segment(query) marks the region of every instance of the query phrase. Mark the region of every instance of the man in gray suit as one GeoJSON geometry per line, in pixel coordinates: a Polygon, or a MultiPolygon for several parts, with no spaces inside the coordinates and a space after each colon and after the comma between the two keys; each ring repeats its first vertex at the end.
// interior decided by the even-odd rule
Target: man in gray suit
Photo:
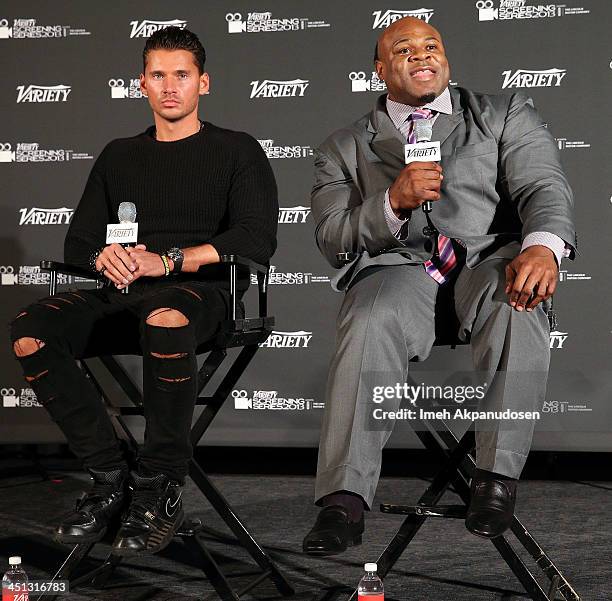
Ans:
{"type": "MultiPolygon", "coordinates": [[[[450,70],[439,31],[420,20],[408,17],[394,23],[379,37],[375,65],[379,78],[387,83],[388,94],[380,97],[372,112],[330,136],[316,152],[312,205],[318,248],[338,271],[333,287],[346,292],[337,323],[336,350],[330,369],[320,444],[315,497],[322,510],[303,544],[305,553],[329,556],[361,542],[364,508],[371,507],[380,472],[382,449],[390,435],[391,427],[373,427],[373,384],[390,385],[406,382],[410,359],[427,359],[435,339],[436,298],[451,290],[459,329],[451,334],[470,342],[475,370],[484,375],[488,389],[478,409],[489,411],[538,411],[544,399],[550,357],[548,309],[556,285],[561,257],[574,257],[576,242],[572,216],[572,193],[558,161],[556,146],[529,99],[522,95],[488,95],[449,85],[450,70]],[[433,120],[432,140],[441,142],[441,161],[404,163],[404,144],[413,140],[416,118],[433,120]],[[353,253],[357,257],[344,266],[337,253],[353,253]],[[421,206],[432,201],[431,224],[421,206]]],[[[472,498],[465,525],[474,534],[491,538],[502,534],[512,521],[517,483],[530,449],[534,422],[530,420],[477,422],[476,472],[471,484],[472,498]]],[[[397,410],[401,398],[386,401],[385,409],[397,410]]]]}

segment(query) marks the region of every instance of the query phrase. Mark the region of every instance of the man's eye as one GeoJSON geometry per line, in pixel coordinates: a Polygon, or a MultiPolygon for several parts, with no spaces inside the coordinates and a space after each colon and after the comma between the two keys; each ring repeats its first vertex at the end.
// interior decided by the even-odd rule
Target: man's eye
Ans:
{"type": "Polygon", "coordinates": [[[162,75],[158,73],[154,74],[153,73],[153,78],[156,79],[161,79],[162,75]]]}
{"type": "Polygon", "coordinates": [[[188,78],[188,74],[184,73],[179,74],[179,76],[181,79],[186,79],[188,78]]]}
{"type": "Polygon", "coordinates": [[[399,51],[400,54],[408,54],[410,53],[410,49],[408,48],[400,48],[399,51]]]}
{"type": "Polygon", "coordinates": [[[428,49],[434,49],[434,50],[438,47],[434,44],[432,44],[427,46],[428,49]]]}

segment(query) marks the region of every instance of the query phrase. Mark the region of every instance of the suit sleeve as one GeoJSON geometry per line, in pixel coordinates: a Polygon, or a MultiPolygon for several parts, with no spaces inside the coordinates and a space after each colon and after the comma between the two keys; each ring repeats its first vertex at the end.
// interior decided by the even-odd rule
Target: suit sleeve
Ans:
{"type": "Polygon", "coordinates": [[[343,265],[336,260],[337,253],[346,252],[359,253],[366,252],[373,256],[402,244],[391,233],[384,214],[385,189],[364,199],[353,178],[339,157],[332,157],[331,151],[316,149],[315,154],[315,181],[311,196],[311,207],[316,226],[316,240],[318,248],[332,266],[338,268],[343,265]]]}
{"type": "Polygon", "coordinates": [[[571,248],[569,258],[575,257],[576,239],[573,214],[573,194],[560,164],[557,147],[550,133],[542,121],[533,105],[532,100],[523,95],[515,95],[511,98],[500,141],[500,173],[501,183],[517,207],[522,224],[522,239],[533,232],[546,232],[554,234],[565,241],[571,248]]]}

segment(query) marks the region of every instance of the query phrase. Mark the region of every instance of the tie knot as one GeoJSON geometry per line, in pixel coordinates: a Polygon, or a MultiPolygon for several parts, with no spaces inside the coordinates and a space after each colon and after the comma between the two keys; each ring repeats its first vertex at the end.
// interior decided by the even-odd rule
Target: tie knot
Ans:
{"type": "Polygon", "coordinates": [[[427,119],[429,119],[432,115],[433,114],[432,110],[424,108],[418,108],[413,111],[411,115],[412,120],[427,119]]]}

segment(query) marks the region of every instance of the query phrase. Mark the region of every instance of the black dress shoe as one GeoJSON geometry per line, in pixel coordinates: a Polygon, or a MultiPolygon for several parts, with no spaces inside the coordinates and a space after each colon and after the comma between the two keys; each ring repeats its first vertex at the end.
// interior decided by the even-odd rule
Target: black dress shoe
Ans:
{"type": "Polygon", "coordinates": [[[119,468],[111,471],[104,471],[92,469],[88,469],[95,483],[90,491],[82,494],[76,503],[75,510],[64,519],[55,531],[55,538],[59,543],[70,544],[96,542],[102,539],[106,533],[111,522],[118,518],[126,504],[125,483],[128,469],[123,470],[119,468]]]}
{"type": "Polygon", "coordinates": [[[338,505],[332,505],[321,509],[314,526],[304,539],[303,544],[303,551],[309,555],[320,556],[327,556],[342,553],[349,547],[361,544],[364,527],[364,521],[363,514],[359,522],[350,522],[347,509],[338,505]]]}
{"type": "Polygon", "coordinates": [[[510,526],[513,518],[516,499],[517,479],[496,479],[493,473],[489,478],[478,474],[472,478],[471,489],[471,500],[465,522],[466,528],[475,535],[487,538],[492,538],[502,535],[510,526]]]}
{"type": "Polygon", "coordinates": [[[178,528],[182,524],[184,517],[181,497],[182,491],[179,483],[162,474],[147,476],[132,473],[130,487],[133,491],[132,500],[113,544],[113,553],[124,556],[157,553],[166,547],[170,543],[178,528]]]}

